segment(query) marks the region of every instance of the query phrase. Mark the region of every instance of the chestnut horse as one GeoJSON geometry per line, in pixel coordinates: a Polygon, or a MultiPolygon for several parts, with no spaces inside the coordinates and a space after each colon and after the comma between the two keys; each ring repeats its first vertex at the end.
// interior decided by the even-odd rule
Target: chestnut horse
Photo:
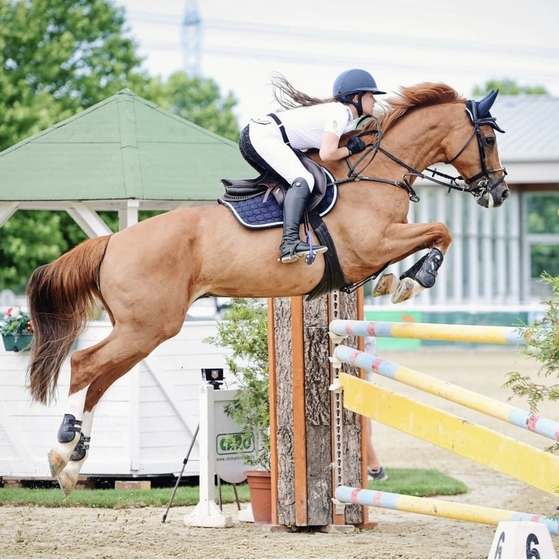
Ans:
{"type": "MultiPolygon", "coordinates": [[[[28,373],[30,391],[33,399],[45,404],[55,395],[60,366],[99,302],[105,308],[114,327],[105,340],[72,354],[68,404],[55,445],[48,455],[52,477],[57,477],[66,496],[72,492],[88,450],[95,407],[107,389],[163,342],[179,333],[190,305],[204,295],[259,298],[297,296],[310,293],[320,281],[325,268],[323,255],[309,267],[303,260],[288,265],[278,262],[281,229],[273,228],[256,233],[242,227],[224,205],[210,205],[172,211],[141,222],[112,235],[87,240],[52,263],[36,268],[26,288],[35,332],[28,373]]],[[[446,84],[423,84],[403,89],[389,102],[386,113],[355,132],[370,144],[364,152],[327,166],[339,185],[337,205],[323,218],[336,248],[343,274],[350,283],[358,283],[423,248],[429,252],[398,281],[391,274],[380,279],[376,294],[392,294],[395,302],[404,301],[426,287],[432,286],[438,269],[453,237],[443,223],[407,223],[410,200],[417,199],[412,184],[430,165],[439,162],[451,163],[462,177],[432,180],[472,194],[482,207],[499,207],[509,195],[497,149],[495,130],[500,130],[490,112],[497,91],[480,101],[468,101],[446,84]]]]}

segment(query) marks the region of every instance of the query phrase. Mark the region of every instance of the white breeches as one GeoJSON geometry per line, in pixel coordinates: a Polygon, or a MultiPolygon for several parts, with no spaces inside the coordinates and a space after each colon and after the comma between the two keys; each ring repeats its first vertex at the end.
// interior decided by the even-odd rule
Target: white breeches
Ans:
{"type": "Polygon", "coordinates": [[[251,121],[249,127],[249,134],[250,140],[254,148],[263,159],[281,176],[291,185],[297,178],[302,177],[307,181],[311,193],[315,183],[314,178],[311,173],[307,171],[297,156],[289,146],[284,143],[281,132],[278,126],[270,117],[256,121],[251,121]]]}

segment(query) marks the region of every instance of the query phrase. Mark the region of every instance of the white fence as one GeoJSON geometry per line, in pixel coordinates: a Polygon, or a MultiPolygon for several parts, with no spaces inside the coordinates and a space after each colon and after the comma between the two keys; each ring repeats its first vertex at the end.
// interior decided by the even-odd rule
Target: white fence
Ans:
{"type": "MultiPolygon", "coordinates": [[[[144,360],[109,388],[96,409],[89,456],[82,471],[83,475],[159,475],[179,472],[199,421],[199,387],[203,382],[201,368],[223,368],[230,389],[234,387],[224,360],[229,351],[202,342],[205,338],[216,334],[216,323],[212,321],[187,321],[179,334],[161,345],[144,360]]],[[[48,407],[31,403],[29,393],[25,388],[28,353],[5,352],[2,347],[0,351],[0,476],[35,477],[49,476],[47,452],[52,447],[66,406],[70,372],[69,359],[64,361],[59,380],[59,397],[57,403],[48,407]]],[[[78,348],[84,348],[102,340],[112,327],[106,322],[93,322],[78,342],[78,348]]],[[[184,475],[197,475],[199,468],[199,453],[197,444],[193,447],[184,475]]]]}

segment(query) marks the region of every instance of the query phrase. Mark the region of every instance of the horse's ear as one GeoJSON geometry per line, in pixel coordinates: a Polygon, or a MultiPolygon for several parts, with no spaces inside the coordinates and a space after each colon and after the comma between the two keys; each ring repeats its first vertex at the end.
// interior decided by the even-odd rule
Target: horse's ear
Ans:
{"type": "Polygon", "coordinates": [[[496,119],[491,115],[490,110],[492,107],[499,92],[498,88],[497,90],[493,90],[485,96],[482,100],[478,101],[468,100],[466,103],[467,113],[473,125],[480,124],[487,124],[489,125],[499,132],[504,133],[505,131],[500,128],[496,123],[496,119]]]}
{"type": "Polygon", "coordinates": [[[476,103],[477,107],[477,115],[480,119],[490,115],[489,114],[490,110],[493,105],[498,94],[500,90],[496,89],[498,90],[493,90],[483,98],[483,99],[476,103]]]}

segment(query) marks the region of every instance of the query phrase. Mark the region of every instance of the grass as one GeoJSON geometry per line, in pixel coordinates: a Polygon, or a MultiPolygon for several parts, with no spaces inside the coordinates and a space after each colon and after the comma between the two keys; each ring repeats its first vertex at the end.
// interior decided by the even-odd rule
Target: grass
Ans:
{"type": "Polygon", "coordinates": [[[456,495],[465,493],[469,490],[465,484],[436,470],[428,469],[393,469],[387,468],[388,479],[384,481],[369,481],[368,485],[369,489],[421,497],[443,496],[456,495]]]}
{"type": "MultiPolygon", "coordinates": [[[[0,488],[0,506],[8,505],[19,506],[65,507],[115,508],[136,507],[167,507],[173,492],[173,487],[167,488],[153,488],[148,490],[82,489],[77,489],[66,499],[59,488],[0,488]]],[[[179,486],[172,502],[172,506],[195,506],[199,500],[199,486],[179,486]]],[[[223,503],[233,503],[235,499],[233,485],[222,484],[222,497],[223,503]]],[[[237,489],[239,501],[246,502],[250,501],[248,488],[247,484],[238,484],[237,489]]],[[[218,503],[217,490],[215,499],[218,503]]]]}
{"type": "MultiPolygon", "coordinates": [[[[138,490],[93,489],[89,490],[77,489],[68,498],[64,497],[60,489],[56,488],[0,488],[0,506],[84,507],[97,508],[158,507],[166,507],[171,499],[173,487],[138,490]]],[[[429,497],[439,495],[455,495],[467,492],[467,487],[462,483],[435,470],[409,469],[388,469],[386,471],[389,477],[387,481],[375,482],[369,481],[368,487],[372,489],[415,496],[429,497]]],[[[172,506],[195,506],[199,500],[199,486],[179,486],[172,502],[172,506]]],[[[222,484],[222,503],[234,503],[235,497],[233,485],[222,484]]],[[[250,501],[248,486],[244,483],[236,486],[240,503],[250,501]]],[[[215,499],[218,503],[217,490],[215,499]]]]}

